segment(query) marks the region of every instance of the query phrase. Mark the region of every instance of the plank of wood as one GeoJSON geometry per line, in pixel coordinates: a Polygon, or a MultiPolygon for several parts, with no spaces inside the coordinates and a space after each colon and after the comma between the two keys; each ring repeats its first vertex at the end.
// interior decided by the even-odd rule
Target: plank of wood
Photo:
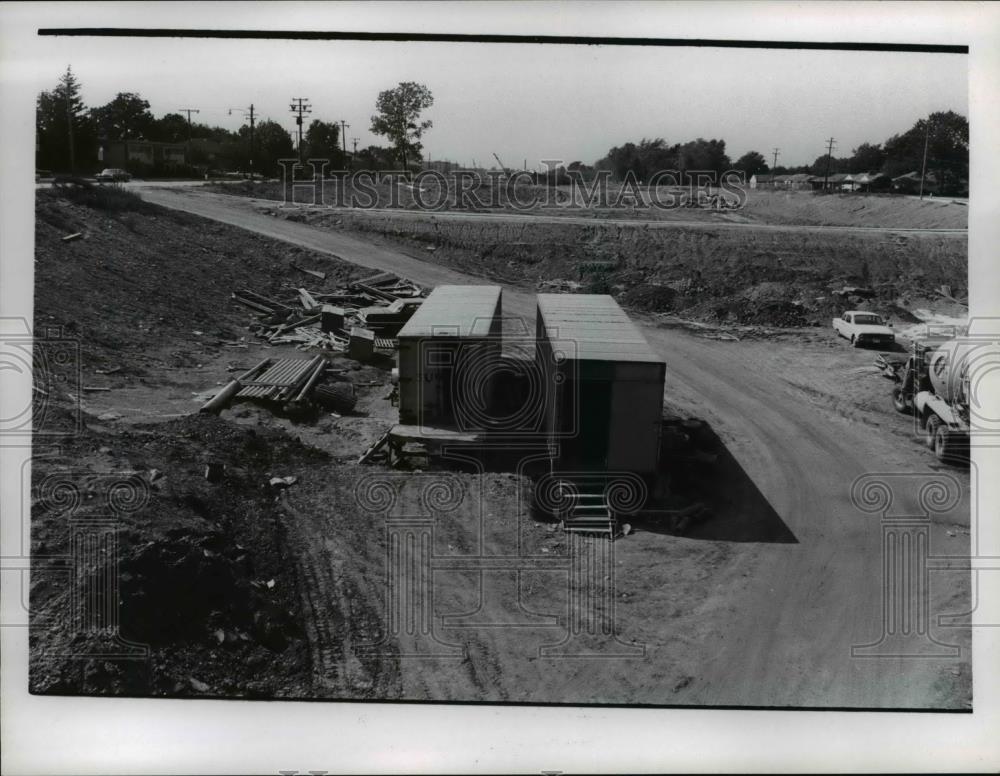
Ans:
{"type": "Polygon", "coordinates": [[[385,445],[389,438],[391,433],[391,429],[389,429],[370,447],[362,455],[357,462],[359,464],[365,464],[381,447],[385,445]]]}
{"type": "Polygon", "coordinates": [[[290,264],[291,268],[296,270],[310,275],[322,280],[326,280],[326,273],[320,271],[312,270],[300,267],[294,264],[290,264]]]}
{"type": "Polygon", "coordinates": [[[320,305],[307,289],[301,287],[297,289],[300,301],[305,310],[310,311],[310,312],[320,305]]]}

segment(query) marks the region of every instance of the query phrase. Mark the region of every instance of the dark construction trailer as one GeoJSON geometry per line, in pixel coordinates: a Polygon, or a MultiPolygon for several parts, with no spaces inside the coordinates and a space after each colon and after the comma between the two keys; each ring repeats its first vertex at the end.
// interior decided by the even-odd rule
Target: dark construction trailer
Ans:
{"type": "Polygon", "coordinates": [[[501,354],[502,314],[502,295],[500,286],[458,286],[444,285],[435,288],[398,333],[399,401],[400,424],[440,427],[459,427],[478,424],[480,413],[488,413],[493,401],[491,385],[501,354]]]}
{"type": "Polygon", "coordinates": [[[554,466],[561,471],[619,471],[653,474],[658,464],[666,363],[652,351],[644,337],[610,295],[569,294],[539,294],[536,324],[536,361],[544,376],[544,431],[549,441],[559,447],[554,466]]]}

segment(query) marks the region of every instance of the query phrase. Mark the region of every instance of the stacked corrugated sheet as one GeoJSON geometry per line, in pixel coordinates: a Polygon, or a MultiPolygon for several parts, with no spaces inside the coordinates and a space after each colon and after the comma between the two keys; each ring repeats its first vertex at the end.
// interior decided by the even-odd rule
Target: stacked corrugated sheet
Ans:
{"type": "Polygon", "coordinates": [[[325,362],[321,355],[310,360],[304,359],[282,359],[274,361],[264,373],[252,380],[244,383],[237,395],[237,399],[251,399],[265,401],[286,402],[294,399],[315,374],[323,369],[325,362]]]}

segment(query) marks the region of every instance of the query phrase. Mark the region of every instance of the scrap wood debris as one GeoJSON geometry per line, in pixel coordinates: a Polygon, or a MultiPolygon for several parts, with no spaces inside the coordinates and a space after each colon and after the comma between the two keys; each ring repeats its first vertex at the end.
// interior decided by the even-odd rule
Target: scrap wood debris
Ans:
{"type": "MultiPolygon", "coordinates": [[[[348,284],[332,293],[322,293],[298,286],[293,297],[280,300],[264,296],[248,289],[238,289],[232,293],[233,300],[254,311],[259,318],[249,328],[270,344],[295,344],[298,350],[313,349],[354,352],[361,357],[373,355],[368,351],[393,350],[399,345],[394,337],[423,301],[424,290],[412,282],[389,272],[381,272],[348,284]]],[[[318,277],[321,273],[302,270],[318,277]]]]}

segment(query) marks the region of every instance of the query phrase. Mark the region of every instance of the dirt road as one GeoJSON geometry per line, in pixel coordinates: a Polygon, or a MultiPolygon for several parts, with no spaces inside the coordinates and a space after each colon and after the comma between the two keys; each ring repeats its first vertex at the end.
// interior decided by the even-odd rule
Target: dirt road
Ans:
{"type": "MultiPolygon", "coordinates": [[[[879,514],[865,514],[851,502],[852,483],[863,474],[900,472],[918,475],[893,481],[893,513],[922,514],[916,494],[931,477],[954,482],[960,494],[957,506],[928,525],[932,555],[967,553],[967,543],[947,531],[969,519],[969,476],[962,471],[936,469],[932,455],[834,411],[820,399],[768,370],[767,360],[738,344],[708,341],[642,322],[644,335],[667,362],[666,399],[709,421],[796,541],[734,543],[735,560],[718,573],[724,600],[690,601],[707,619],[704,638],[690,648],[693,680],[666,691],[636,668],[612,674],[633,677],[639,702],[708,705],[921,708],[970,708],[971,702],[969,635],[966,629],[937,627],[937,615],[966,611],[969,581],[959,571],[931,573],[931,631],[937,639],[962,646],[961,655],[935,659],[900,657],[852,657],[852,646],[879,642],[886,619],[883,615],[883,529],[879,514]]],[[[393,271],[424,284],[475,283],[478,279],[348,236],[262,215],[238,199],[179,188],[143,190],[148,201],[198,214],[369,267],[393,271]]],[[[532,294],[512,286],[504,291],[504,313],[533,319],[532,294]]],[[[532,700],[563,700],[550,695],[532,700]]],[[[605,666],[594,665],[596,676],[605,666]]]]}

